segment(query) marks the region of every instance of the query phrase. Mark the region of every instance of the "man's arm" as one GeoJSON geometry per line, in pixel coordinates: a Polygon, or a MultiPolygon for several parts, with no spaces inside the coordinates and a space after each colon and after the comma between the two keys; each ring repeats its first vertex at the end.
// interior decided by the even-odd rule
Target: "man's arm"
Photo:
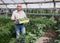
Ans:
{"type": "Polygon", "coordinates": [[[13,11],[11,18],[12,21],[17,21],[16,17],[15,16],[13,11]]]}

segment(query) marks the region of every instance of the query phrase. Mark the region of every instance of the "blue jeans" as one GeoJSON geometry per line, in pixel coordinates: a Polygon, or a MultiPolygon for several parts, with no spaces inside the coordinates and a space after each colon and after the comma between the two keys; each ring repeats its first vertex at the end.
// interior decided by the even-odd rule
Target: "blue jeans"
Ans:
{"type": "Polygon", "coordinates": [[[24,36],[25,32],[25,29],[24,24],[15,24],[16,34],[16,38],[19,38],[20,37],[20,33],[21,31],[24,36]]]}

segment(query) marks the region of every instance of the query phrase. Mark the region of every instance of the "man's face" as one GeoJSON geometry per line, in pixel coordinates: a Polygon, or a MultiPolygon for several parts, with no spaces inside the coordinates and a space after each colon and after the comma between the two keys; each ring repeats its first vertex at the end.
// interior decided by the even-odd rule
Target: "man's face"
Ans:
{"type": "Polygon", "coordinates": [[[19,12],[22,8],[22,5],[20,4],[17,5],[17,9],[19,12]]]}

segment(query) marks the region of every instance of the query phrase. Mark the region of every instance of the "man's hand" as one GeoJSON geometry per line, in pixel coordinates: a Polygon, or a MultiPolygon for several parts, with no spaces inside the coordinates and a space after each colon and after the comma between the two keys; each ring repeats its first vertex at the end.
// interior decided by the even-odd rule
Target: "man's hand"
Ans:
{"type": "Polygon", "coordinates": [[[15,23],[16,22],[19,20],[15,19],[15,23]]]}
{"type": "Polygon", "coordinates": [[[14,22],[17,22],[18,21],[15,17],[15,19],[10,19],[14,22]]]}

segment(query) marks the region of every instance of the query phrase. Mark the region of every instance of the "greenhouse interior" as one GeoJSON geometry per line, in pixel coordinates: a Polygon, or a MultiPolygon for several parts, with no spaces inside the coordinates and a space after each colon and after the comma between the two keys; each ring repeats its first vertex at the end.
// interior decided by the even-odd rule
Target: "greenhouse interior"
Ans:
{"type": "Polygon", "coordinates": [[[0,0],[0,43],[60,43],[60,0],[0,0]],[[13,13],[14,10],[17,10],[17,5],[20,4],[21,4],[22,8],[23,9],[20,9],[24,11],[26,15],[29,20],[29,22],[27,23],[23,23],[24,27],[25,25],[26,34],[25,35],[21,34],[20,35],[20,36],[17,40],[16,36],[16,32],[15,28],[14,23],[11,19],[11,17],[13,13]]]}

